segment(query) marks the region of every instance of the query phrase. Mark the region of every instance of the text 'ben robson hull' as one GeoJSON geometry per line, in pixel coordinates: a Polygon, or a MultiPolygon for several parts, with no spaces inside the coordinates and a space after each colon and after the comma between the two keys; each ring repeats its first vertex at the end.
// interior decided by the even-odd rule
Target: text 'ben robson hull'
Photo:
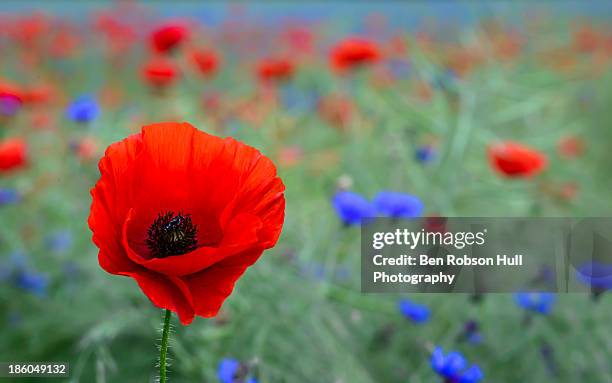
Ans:
{"type": "Polygon", "coordinates": [[[469,257],[468,255],[458,256],[449,254],[445,257],[431,257],[423,253],[418,257],[404,254],[397,257],[387,257],[377,254],[372,259],[374,266],[465,266],[523,266],[523,254],[516,254],[511,256],[504,254],[499,254],[495,257],[469,257]]]}

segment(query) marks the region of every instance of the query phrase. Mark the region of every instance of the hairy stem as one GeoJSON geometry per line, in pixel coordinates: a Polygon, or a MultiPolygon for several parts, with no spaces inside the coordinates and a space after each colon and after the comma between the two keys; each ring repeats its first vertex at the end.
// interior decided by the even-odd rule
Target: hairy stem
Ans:
{"type": "Polygon", "coordinates": [[[169,328],[171,315],[171,311],[166,309],[165,312],[164,324],[160,349],[159,368],[160,379],[159,382],[162,383],[167,383],[166,370],[166,364],[167,354],[169,335],[169,328]]]}

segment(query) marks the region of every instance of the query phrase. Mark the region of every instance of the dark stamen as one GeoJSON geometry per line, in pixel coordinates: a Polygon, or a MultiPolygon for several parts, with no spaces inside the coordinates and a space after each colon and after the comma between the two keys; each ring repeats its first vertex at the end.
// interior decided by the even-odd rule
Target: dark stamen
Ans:
{"type": "Polygon", "coordinates": [[[197,225],[193,225],[190,214],[183,215],[179,212],[175,217],[174,212],[169,211],[165,213],[160,213],[148,229],[146,243],[153,257],[157,258],[161,258],[174,255],[179,255],[187,253],[197,248],[197,225]]]}

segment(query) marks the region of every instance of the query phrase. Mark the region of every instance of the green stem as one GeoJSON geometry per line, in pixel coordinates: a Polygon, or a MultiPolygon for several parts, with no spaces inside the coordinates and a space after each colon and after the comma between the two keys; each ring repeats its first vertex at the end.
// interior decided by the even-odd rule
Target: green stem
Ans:
{"type": "Polygon", "coordinates": [[[165,310],[164,324],[161,343],[160,352],[159,368],[160,374],[160,378],[159,383],[167,383],[166,372],[166,361],[168,344],[169,336],[169,327],[171,315],[171,310],[165,310]]]}

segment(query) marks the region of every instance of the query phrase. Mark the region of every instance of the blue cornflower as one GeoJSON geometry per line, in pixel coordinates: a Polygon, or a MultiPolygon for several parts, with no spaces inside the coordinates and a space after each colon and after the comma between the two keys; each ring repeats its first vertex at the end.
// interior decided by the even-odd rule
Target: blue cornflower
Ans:
{"type": "Polygon", "coordinates": [[[46,244],[48,249],[56,253],[60,253],[66,251],[71,247],[72,241],[72,234],[68,231],[61,231],[54,233],[46,238],[46,244]]]}
{"type": "Polygon", "coordinates": [[[424,305],[418,304],[406,299],[399,301],[399,309],[402,314],[407,318],[418,324],[428,322],[430,315],[430,311],[428,307],[424,305]]]}
{"type": "Polygon", "coordinates": [[[359,225],[369,218],[375,217],[376,213],[374,206],[365,198],[359,194],[347,191],[338,191],[332,201],[333,206],[335,209],[337,214],[345,225],[359,225]]]}
{"type": "Polygon", "coordinates": [[[248,367],[237,360],[232,358],[225,358],[221,360],[218,369],[218,378],[221,383],[257,383],[257,381],[253,376],[248,376],[248,367]]]}
{"type": "Polygon", "coordinates": [[[459,341],[466,341],[471,344],[480,344],[484,338],[480,332],[478,321],[470,320],[464,324],[463,331],[459,335],[457,339],[459,341]]]}
{"type": "Polygon", "coordinates": [[[21,199],[21,195],[20,194],[16,189],[8,188],[0,188],[0,206],[18,203],[21,199]]]}
{"type": "Polygon", "coordinates": [[[39,297],[42,297],[46,295],[47,288],[48,284],[48,279],[46,275],[32,271],[24,270],[19,270],[15,275],[14,283],[16,287],[17,287],[33,294],[39,297]]]}
{"type": "Polygon", "coordinates": [[[98,117],[100,113],[100,109],[96,100],[92,97],[87,95],[79,97],[72,102],[68,107],[66,111],[67,117],[72,120],[79,123],[88,123],[92,121],[98,117]]]}
{"type": "Polygon", "coordinates": [[[476,383],[484,378],[484,374],[478,365],[474,364],[471,367],[467,368],[467,362],[463,355],[458,352],[452,351],[445,355],[441,347],[436,346],[431,357],[431,366],[434,371],[447,380],[460,383],[476,383]]]}
{"type": "Polygon", "coordinates": [[[218,368],[218,372],[217,372],[220,383],[234,383],[234,378],[240,367],[240,361],[230,358],[223,358],[219,364],[218,368]]]}
{"type": "Polygon", "coordinates": [[[607,264],[595,261],[591,261],[583,264],[578,267],[576,271],[576,278],[582,283],[591,287],[606,290],[612,289],[612,264],[607,264]]]}
{"type": "Polygon", "coordinates": [[[435,159],[436,155],[436,151],[434,147],[430,145],[423,145],[416,149],[415,157],[417,161],[424,164],[430,162],[435,159]]]}
{"type": "Polygon", "coordinates": [[[538,313],[544,314],[548,314],[551,310],[554,303],[556,299],[556,295],[554,293],[550,293],[524,292],[519,292],[514,294],[515,301],[518,305],[526,310],[538,313]]]}
{"type": "Polygon", "coordinates": [[[411,195],[397,192],[387,191],[380,191],[375,197],[373,202],[377,212],[388,217],[399,218],[412,218],[421,216],[424,209],[424,204],[418,197],[411,195]]]}

